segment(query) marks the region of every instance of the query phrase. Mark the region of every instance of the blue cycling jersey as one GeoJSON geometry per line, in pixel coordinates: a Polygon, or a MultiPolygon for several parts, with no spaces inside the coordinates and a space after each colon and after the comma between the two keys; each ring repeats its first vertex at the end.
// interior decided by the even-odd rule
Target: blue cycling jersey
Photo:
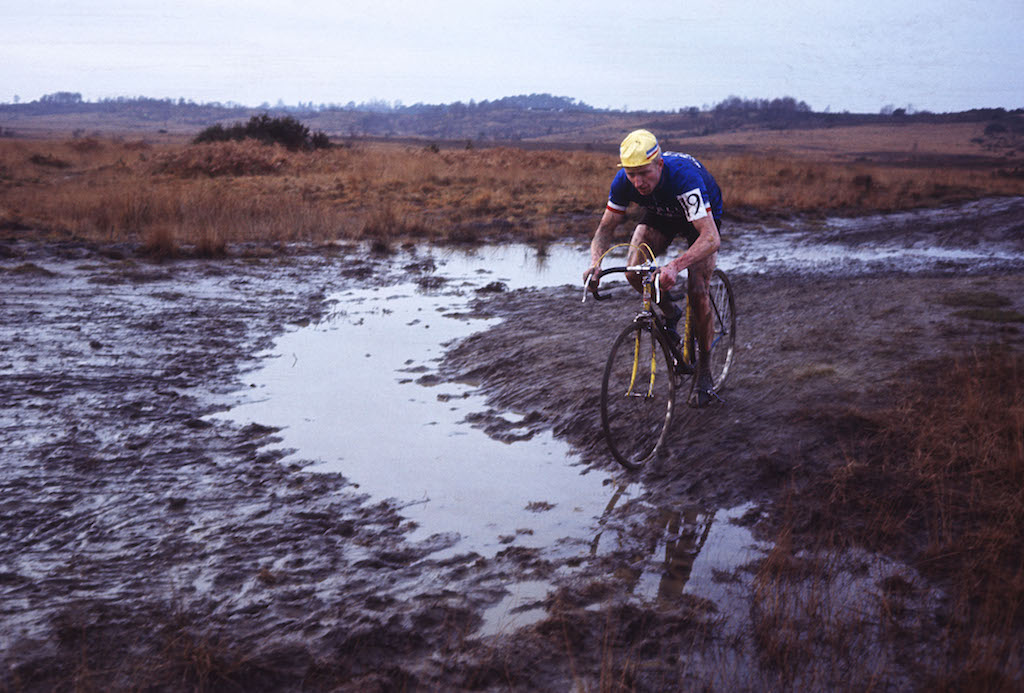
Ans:
{"type": "Polygon", "coordinates": [[[650,195],[641,195],[627,178],[625,170],[620,169],[611,184],[607,208],[613,212],[624,213],[631,201],[660,216],[684,218],[691,223],[710,214],[716,219],[721,219],[723,206],[721,190],[711,174],[699,161],[690,155],[676,152],[663,152],[662,157],[664,165],[659,182],[650,195]]]}

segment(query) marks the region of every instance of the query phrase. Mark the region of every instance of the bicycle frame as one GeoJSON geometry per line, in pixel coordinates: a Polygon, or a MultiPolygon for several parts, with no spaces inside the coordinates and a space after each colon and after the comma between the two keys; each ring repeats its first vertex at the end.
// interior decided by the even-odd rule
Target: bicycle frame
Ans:
{"type": "MultiPolygon", "coordinates": [[[[641,309],[634,317],[634,322],[644,321],[652,324],[652,333],[658,333],[667,345],[675,361],[675,375],[691,375],[694,371],[695,356],[692,346],[694,342],[692,312],[689,300],[686,304],[684,334],[682,341],[678,343],[669,338],[664,324],[660,315],[652,309],[654,304],[660,303],[662,299],[662,291],[660,283],[660,267],[652,261],[646,261],[638,265],[615,267],[602,271],[602,275],[621,273],[634,273],[640,275],[642,284],[641,297],[641,309]]],[[[605,300],[609,297],[589,288],[590,275],[584,280],[584,290],[583,303],[591,292],[596,300],[605,300]]],[[[639,343],[635,349],[634,380],[639,364],[639,343]]],[[[652,389],[655,376],[653,358],[652,357],[651,376],[652,389]]]]}

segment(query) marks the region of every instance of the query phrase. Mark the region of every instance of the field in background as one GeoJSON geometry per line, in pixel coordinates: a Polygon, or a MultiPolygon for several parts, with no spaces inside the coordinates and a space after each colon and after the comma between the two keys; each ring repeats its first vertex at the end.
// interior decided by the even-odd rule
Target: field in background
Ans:
{"type": "MultiPolygon", "coordinates": [[[[93,241],[139,243],[163,255],[187,245],[200,254],[218,254],[234,243],[322,242],[370,239],[387,244],[418,240],[477,242],[495,238],[533,240],[589,236],[598,220],[617,161],[614,151],[540,143],[519,147],[482,147],[468,143],[398,142],[349,140],[327,150],[296,152],[248,141],[194,145],[184,138],[165,134],[153,138],[75,137],[0,139],[0,229],[40,238],[79,238],[93,241]]],[[[662,139],[666,149],[684,149],[702,158],[725,190],[727,213],[746,216],[889,211],[989,196],[1024,194],[1024,157],[1015,145],[996,147],[977,124],[848,127],[802,131],[744,131],[680,140],[669,131],[662,139]]]]}
{"type": "Polygon", "coordinates": [[[720,149],[740,148],[756,151],[784,151],[798,156],[823,157],[838,161],[872,161],[879,163],[898,161],[925,163],[929,158],[958,156],[976,158],[979,165],[1015,157],[1020,164],[1024,151],[1016,151],[1009,139],[1000,140],[985,134],[985,123],[944,123],[872,124],[803,130],[740,130],[694,138],[674,135],[670,130],[661,137],[671,145],[676,142],[697,148],[720,149]]]}

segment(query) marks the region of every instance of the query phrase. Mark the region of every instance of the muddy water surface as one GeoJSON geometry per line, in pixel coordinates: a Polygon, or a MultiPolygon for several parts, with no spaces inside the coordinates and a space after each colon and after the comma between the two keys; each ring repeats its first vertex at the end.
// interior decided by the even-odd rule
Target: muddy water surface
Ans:
{"type": "Polygon", "coordinates": [[[310,463],[313,471],[340,472],[362,491],[381,499],[393,498],[407,518],[418,526],[411,539],[438,533],[459,535],[460,539],[450,550],[491,555],[508,545],[550,546],[560,538],[585,532],[608,499],[607,474],[580,475],[569,446],[548,434],[534,435],[519,429],[517,412],[502,412],[507,430],[500,442],[471,425],[466,418],[487,408],[472,383],[437,384],[434,373],[445,344],[485,328],[494,321],[465,318],[467,297],[491,279],[463,275],[444,267],[436,275],[459,287],[450,291],[423,290],[411,283],[375,290],[344,291],[330,297],[336,308],[323,321],[281,337],[266,366],[250,378],[251,401],[235,406],[229,414],[240,421],[282,426],[283,447],[294,450],[290,458],[310,463]]]}
{"type": "MultiPolygon", "coordinates": [[[[249,389],[226,416],[236,421],[282,427],[283,447],[312,470],[340,473],[372,498],[393,499],[415,528],[412,539],[443,533],[455,538],[448,552],[469,551],[490,555],[510,544],[553,548],[558,540],[592,535],[595,520],[613,495],[608,472],[581,474],[574,450],[548,433],[521,426],[525,413],[513,410],[490,412],[487,435],[472,422],[487,407],[474,382],[437,384],[436,367],[448,344],[498,324],[499,319],[467,314],[470,300],[478,296],[516,289],[553,287],[574,283],[588,257],[587,245],[560,243],[542,250],[517,244],[462,251],[428,250],[391,257],[389,264],[423,269],[417,280],[382,287],[342,290],[328,296],[329,313],[315,324],[287,332],[266,355],[265,365],[246,379],[249,389]]],[[[853,220],[830,218],[815,224],[738,225],[726,230],[719,266],[738,275],[784,271],[816,274],[870,272],[880,266],[911,272],[964,263],[979,269],[1013,262],[1017,256],[1013,246],[952,247],[893,232],[892,227],[933,225],[945,217],[942,211],[853,220]],[[887,226],[885,239],[863,239],[882,224],[887,226]]],[[[608,258],[606,265],[620,263],[624,248],[608,258]]],[[[525,362],[520,377],[536,377],[525,362]]]]}

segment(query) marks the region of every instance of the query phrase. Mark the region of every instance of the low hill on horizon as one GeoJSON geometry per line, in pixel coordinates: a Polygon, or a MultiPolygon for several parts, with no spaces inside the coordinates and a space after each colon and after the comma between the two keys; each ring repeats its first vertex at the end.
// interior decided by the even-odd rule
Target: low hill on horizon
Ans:
{"type": "Polygon", "coordinates": [[[705,110],[692,107],[668,111],[629,111],[598,109],[571,98],[544,94],[519,95],[491,101],[435,105],[419,104],[408,106],[383,102],[286,106],[258,107],[216,103],[199,104],[182,99],[122,98],[88,102],[75,92],[58,92],[28,103],[0,104],[0,136],[191,136],[214,124],[231,124],[264,113],[274,116],[288,115],[299,119],[312,130],[323,132],[335,140],[347,138],[416,139],[443,142],[463,141],[484,144],[574,144],[603,149],[618,141],[622,132],[643,126],[668,139],[714,138],[725,133],[772,131],[776,135],[794,130],[817,130],[869,125],[890,127],[926,124],[980,124],[986,136],[1006,135],[1017,141],[1024,132],[1024,109],[975,109],[963,112],[938,114],[887,108],[876,114],[814,112],[808,105],[789,96],[770,100],[733,97],[705,110]]]}

